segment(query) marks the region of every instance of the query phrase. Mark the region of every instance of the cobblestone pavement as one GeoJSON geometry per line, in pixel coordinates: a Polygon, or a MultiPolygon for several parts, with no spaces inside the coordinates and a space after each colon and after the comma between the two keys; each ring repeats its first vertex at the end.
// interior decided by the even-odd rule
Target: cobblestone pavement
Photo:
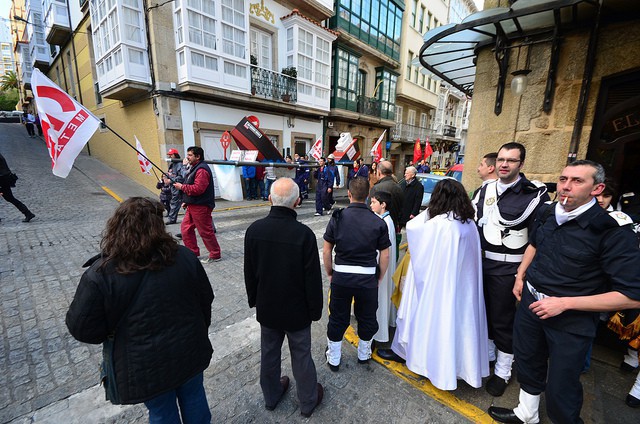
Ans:
{"type": "MultiPolygon", "coordinates": [[[[105,184],[123,199],[135,195],[155,195],[90,157],[81,154],[68,178],[63,180],[51,174],[49,157],[41,139],[30,139],[20,124],[0,124],[0,151],[20,178],[14,194],[32,209],[37,217],[29,224],[21,223],[22,215],[10,204],[0,201],[0,406],[0,423],[147,423],[146,409],[142,406],[114,406],[104,401],[103,389],[97,385],[100,347],[78,343],[67,332],[64,317],[83,270],[80,265],[99,250],[100,231],[118,203],[100,188],[105,184]]],[[[345,342],[343,348],[343,362],[339,373],[329,371],[324,359],[326,316],[312,326],[313,354],[321,383],[325,386],[325,399],[309,421],[300,417],[295,393],[295,383],[274,412],[265,411],[259,384],[259,327],[255,319],[255,309],[248,309],[242,274],[244,231],[250,223],[269,212],[265,202],[221,202],[214,213],[223,260],[206,266],[216,297],[213,303],[210,337],[215,350],[211,364],[205,373],[205,384],[214,422],[249,423],[299,422],[303,421],[361,423],[374,421],[396,423],[462,423],[470,420],[489,422],[483,412],[494,400],[483,390],[474,390],[462,383],[454,395],[478,408],[481,414],[463,416],[400,379],[379,364],[357,365],[356,350],[345,342]]],[[[639,411],[630,410],[622,402],[633,378],[617,374],[611,365],[595,360],[585,379],[584,421],[594,423],[617,423],[640,422],[639,411]]],[[[311,198],[298,211],[299,219],[314,230],[321,250],[321,239],[328,217],[313,217],[314,209],[311,198]]],[[[517,402],[517,386],[511,383],[506,394],[496,404],[509,407],[517,402]]],[[[283,351],[283,373],[292,376],[286,342],[283,351]]],[[[179,232],[179,225],[174,225],[168,231],[179,232]]],[[[325,297],[329,288],[325,277],[325,297]]]]}

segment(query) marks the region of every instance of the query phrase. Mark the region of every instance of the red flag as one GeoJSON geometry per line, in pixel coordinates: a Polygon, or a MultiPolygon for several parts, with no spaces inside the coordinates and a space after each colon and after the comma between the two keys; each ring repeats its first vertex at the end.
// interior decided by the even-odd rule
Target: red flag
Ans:
{"type": "Polygon", "coordinates": [[[429,156],[433,154],[433,150],[431,146],[430,145],[428,138],[427,137],[424,153],[424,158],[422,159],[426,160],[429,156]]]}
{"type": "Polygon", "coordinates": [[[100,120],[56,85],[37,69],[34,69],[31,78],[31,85],[40,118],[44,136],[52,162],[52,174],[63,178],[67,177],[78,155],[100,125],[100,120]]]}
{"type": "Polygon", "coordinates": [[[322,140],[320,137],[313,145],[310,151],[310,156],[311,156],[317,160],[319,160],[322,156],[322,140]]]}
{"type": "Polygon", "coordinates": [[[386,133],[385,129],[377,141],[372,148],[370,153],[373,159],[373,162],[379,162],[382,158],[382,141],[386,133]]]}
{"type": "Polygon", "coordinates": [[[416,139],[415,145],[414,146],[413,163],[415,164],[419,162],[422,156],[422,153],[420,143],[420,139],[416,139]]]}

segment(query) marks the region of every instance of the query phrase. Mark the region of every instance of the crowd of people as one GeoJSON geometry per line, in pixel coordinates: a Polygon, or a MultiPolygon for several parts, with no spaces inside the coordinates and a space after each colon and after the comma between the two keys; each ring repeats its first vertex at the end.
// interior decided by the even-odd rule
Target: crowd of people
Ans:
{"type": "MultiPolygon", "coordinates": [[[[367,363],[375,352],[381,359],[401,362],[442,390],[455,390],[460,379],[476,389],[482,387],[494,397],[502,396],[510,382],[515,362],[520,390],[516,408],[489,407],[489,416],[502,423],[539,423],[540,394],[546,392],[547,414],[552,422],[581,422],[582,390],[579,378],[589,355],[601,312],[640,309],[640,250],[630,217],[609,208],[615,194],[605,182],[603,166],[584,159],[566,165],[557,182],[557,202],[551,202],[546,185],[526,178],[522,170],[527,155],[524,146],[514,141],[483,157],[477,171],[483,184],[470,194],[453,178],[438,182],[425,211],[420,211],[422,188],[416,179],[417,167],[407,167],[399,184],[394,177],[391,162],[384,160],[370,166],[356,160],[347,177],[348,207],[334,208],[333,190],[339,177],[332,158],[321,158],[313,175],[316,180],[316,216],[331,214],[322,238],[322,267],[313,231],[298,221],[296,212],[310,181],[309,168],[297,168],[295,178],[274,178],[267,197],[272,205],[268,216],[253,223],[246,231],[244,243],[244,276],[249,307],[254,307],[261,330],[260,382],[266,410],[274,410],[290,387],[290,377],[282,375],[281,348],[287,337],[301,415],[310,417],[325,395],[311,353],[311,323],[321,319],[323,307],[322,269],[330,282],[325,358],[331,371],[340,372],[343,338],[353,311],[357,324],[357,363],[367,363]],[[405,228],[409,248],[400,262],[397,252],[405,228]]],[[[221,251],[212,228],[211,212],[215,204],[212,177],[201,147],[188,148],[183,182],[171,182],[188,208],[181,227],[185,248],[179,247],[162,227],[162,204],[143,199],[132,199],[122,204],[108,224],[100,255],[89,262],[66,319],[71,332],[79,340],[94,344],[114,339],[115,382],[123,403],[145,402],[151,417],[197,414],[201,423],[210,421],[201,375],[211,357],[210,344],[205,340],[213,294],[201,264],[194,231],[199,232],[211,256],[203,262],[219,260],[221,251]],[[139,251],[124,251],[115,222],[129,222],[142,240],[139,251]],[[162,295],[171,296],[172,308],[153,308],[140,322],[133,312],[162,295]],[[139,381],[161,362],[171,378],[141,387],[139,381]],[[187,332],[174,332],[160,326],[170,314],[180,314],[187,332]],[[129,352],[150,349],[156,362],[129,361],[129,352]],[[179,353],[185,357],[162,363],[163,356],[179,353]],[[130,280],[134,283],[106,289],[113,282],[130,280]],[[139,338],[137,328],[147,328],[146,339],[139,338]],[[198,346],[185,353],[180,350],[190,342],[198,346]],[[148,279],[161,289],[151,292],[148,279]]],[[[640,406],[640,374],[626,401],[631,406],[640,406]]],[[[627,367],[637,366],[637,349],[627,354],[636,358],[627,367]]]]}

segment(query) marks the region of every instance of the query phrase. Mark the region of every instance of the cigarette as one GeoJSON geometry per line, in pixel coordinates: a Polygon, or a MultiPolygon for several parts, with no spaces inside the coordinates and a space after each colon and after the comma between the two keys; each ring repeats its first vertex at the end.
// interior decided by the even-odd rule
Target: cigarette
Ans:
{"type": "Polygon", "coordinates": [[[565,197],[563,202],[562,204],[563,206],[566,205],[567,201],[568,201],[568,197],[565,197]]]}

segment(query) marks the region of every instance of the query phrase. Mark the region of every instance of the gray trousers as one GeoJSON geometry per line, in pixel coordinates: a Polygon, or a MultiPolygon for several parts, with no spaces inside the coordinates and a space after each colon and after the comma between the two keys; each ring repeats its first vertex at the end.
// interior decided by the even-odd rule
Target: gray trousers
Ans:
{"type": "Polygon", "coordinates": [[[168,220],[173,222],[177,221],[178,214],[182,204],[183,200],[182,192],[175,188],[171,187],[172,195],[170,202],[170,210],[167,212],[168,220]]]}
{"type": "Polygon", "coordinates": [[[287,338],[291,357],[293,375],[296,382],[297,392],[301,413],[311,412],[316,405],[318,393],[316,368],[311,355],[311,333],[310,326],[298,331],[291,332],[273,329],[261,325],[261,360],[260,383],[265,401],[265,405],[270,406],[275,405],[280,399],[282,395],[282,387],[280,383],[281,373],[281,352],[285,334],[287,338]]]}

